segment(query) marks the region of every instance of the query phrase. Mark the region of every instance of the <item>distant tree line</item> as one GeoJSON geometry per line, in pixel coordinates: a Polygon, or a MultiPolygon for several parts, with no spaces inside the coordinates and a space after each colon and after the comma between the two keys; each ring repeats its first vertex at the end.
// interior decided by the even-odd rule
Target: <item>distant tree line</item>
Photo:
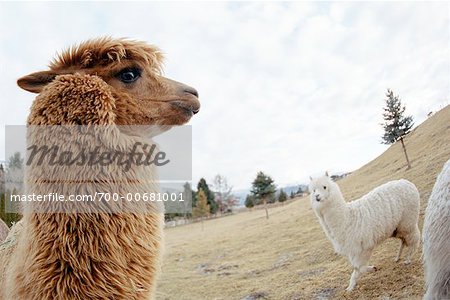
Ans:
{"type": "MultiPolygon", "coordinates": [[[[266,218],[269,218],[267,207],[267,203],[273,203],[278,202],[282,203],[288,200],[288,195],[281,187],[278,192],[278,194],[274,181],[271,177],[260,171],[257,173],[256,177],[252,183],[251,193],[247,195],[244,203],[247,208],[251,208],[255,206],[262,205],[264,206],[266,213],[266,218]]],[[[296,191],[292,190],[290,191],[289,198],[292,199],[299,195],[303,194],[305,192],[300,185],[296,191]]]]}
{"type": "Polygon", "coordinates": [[[233,208],[239,203],[232,192],[232,187],[228,185],[227,179],[220,174],[215,176],[211,187],[204,178],[200,179],[197,185],[197,189],[193,190],[187,181],[184,185],[184,199],[190,199],[192,204],[192,212],[180,213],[168,213],[164,216],[166,220],[171,220],[177,217],[192,218],[198,219],[201,218],[201,220],[212,215],[231,213],[233,208]]]}

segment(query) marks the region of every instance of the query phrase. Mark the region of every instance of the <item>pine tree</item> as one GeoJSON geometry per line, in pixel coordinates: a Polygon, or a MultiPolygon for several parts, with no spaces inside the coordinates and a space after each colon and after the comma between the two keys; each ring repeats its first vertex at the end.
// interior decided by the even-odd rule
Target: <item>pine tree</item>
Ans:
{"type": "Polygon", "coordinates": [[[189,182],[185,182],[185,183],[183,186],[183,197],[182,195],[185,204],[184,211],[184,217],[187,218],[190,213],[190,211],[194,205],[193,200],[194,193],[189,182]]]}
{"type": "Polygon", "coordinates": [[[215,214],[217,212],[218,208],[218,206],[215,200],[215,196],[213,192],[210,189],[205,179],[203,178],[201,178],[197,186],[197,190],[200,191],[200,188],[204,192],[207,199],[207,201],[209,205],[211,214],[215,214]]]}
{"type": "Polygon", "coordinates": [[[8,164],[7,164],[9,169],[22,169],[23,167],[23,159],[20,152],[16,152],[11,156],[9,157],[8,164]]]}
{"type": "Polygon", "coordinates": [[[257,175],[256,179],[254,180],[252,184],[252,188],[251,192],[255,197],[263,202],[266,214],[266,217],[268,220],[269,216],[267,206],[267,202],[274,194],[276,190],[276,187],[272,178],[269,176],[260,171],[257,175]]]}
{"type": "Polygon", "coordinates": [[[295,198],[295,194],[293,190],[290,192],[290,199],[291,199],[295,198]]]}
{"type": "Polygon", "coordinates": [[[255,203],[255,201],[253,200],[255,200],[253,195],[247,195],[245,201],[245,205],[247,208],[251,208],[254,207],[255,203]]]}
{"type": "MultiPolygon", "coordinates": [[[[23,160],[21,156],[20,152],[17,152],[9,158],[8,163],[8,167],[6,170],[2,163],[0,166],[0,218],[10,227],[14,223],[20,220],[22,216],[18,213],[12,212],[6,212],[7,204],[10,207],[7,208],[14,210],[15,207],[11,207],[11,202],[7,203],[7,195],[16,194],[14,186],[12,190],[6,191],[5,182],[7,178],[15,180],[21,182],[23,178],[23,173],[20,171],[23,167],[23,160]]],[[[8,187],[11,188],[11,186],[8,187]]]]}
{"type": "Polygon", "coordinates": [[[386,107],[384,107],[384,111],[383,116],[384,122],[382,125],[385,131],[382,137],[382,143],[387,144],[392,144],[400,140],[405,156],[407,162],[408,170],[411,166],[404,142],[404,138],[410,131],[413,125],[413,120],[412,116],[404,116],[405,111],[406,107],[402,105],[401,101],[398,96],[399,95],[395,96],[392,90],[388,89],[386,95],[386,107]]]}
{"type": "Polygon", "coordinates": [[[207,198],[205,192],[201,189],[198,190],[196,205],[193,209],[193,217],[196,218],[201,218],[202,226],[202,231],[203,229],[203,224],[204,218],[209,216],[210,214],[210,207],[207,201],[207,198]]]}
{"type": "Polygon", "coordinates": [[[287,199],[287,194],[283,191],[285,190],[281,189],[278,197],[278,201],[281,202],[281,203],[286,201],[287,199]]]}

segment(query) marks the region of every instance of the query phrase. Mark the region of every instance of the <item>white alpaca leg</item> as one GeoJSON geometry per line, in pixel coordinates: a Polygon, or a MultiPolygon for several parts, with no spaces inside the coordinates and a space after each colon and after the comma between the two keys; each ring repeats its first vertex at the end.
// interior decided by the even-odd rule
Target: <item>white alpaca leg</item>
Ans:
{"type": "Polygon", "coordinates": [[[400,248],[398,252],[397,256],[395,260],[395,262],[398,262],[400,259],[404,246],[405,243],[402,239],[401,242],[400,248]]]}
{"type": "Polygon", "coordinates": [[[361,273],[360,272],[357,268],[354,268],[353,272],[350,279],[349,285],[346,290],[348,291],[352,291],[356,285],[357,283],[357,281],[361,273]]]}
{"type": "Polygon", "coordinates": [[[367,272],[372,272],[376,270],[377,269],[373,266],[368,266],[367,264],[370,258],[372,251],[372,249],[370,249],[365,251],[358,256],[350,259],[351,262],[354,267],[354,269],[350,279],[349,286],[347,287],[347,291],[349,291],[353,290],[357,283],[357,281],[361,274],[367,272]]]}
{"type": "Polygon", "coordinates": [[[417,227],[414,232],[409,235],[407,242],[407,252],[406,257],[405,264],[409,264],[411,261],[412,256],[414,255],[416,251],[419,246],[420,242],[420,232],[418,228],[419,227],[417,227]]]}
{"type": "Polygon", "coordinates": [[[350,279],[349,285],[346,290],[348,291],[352,291],[356,285],[359,278],[361,274],[368,272],[374,272],[377,270],[376,267],[372,266],[364,266],[359,269],[356,268],[355,267],[350,279]]]}
{"type": "Polygon", "coordinates": [[[414,248],[417,248],[412,245],[411,245],[407,247],[407,251],[406,258],[404,262],[404,264],[409,264],[411,263],[411,259],[413,255],[414,254],[416,249],[414,248]]]}

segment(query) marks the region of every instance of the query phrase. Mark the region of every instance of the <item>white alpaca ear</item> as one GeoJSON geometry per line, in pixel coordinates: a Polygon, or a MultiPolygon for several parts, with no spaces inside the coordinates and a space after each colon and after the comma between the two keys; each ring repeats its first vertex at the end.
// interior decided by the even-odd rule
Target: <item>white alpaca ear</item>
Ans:
{"type": "Polygon", "coordinates": [[[313,179],[310,175],[309,178],[311,182],[313,179]]]}
{"type": "Polygon", "coordinates": [[[19,87],[30,92],[35,93],[40,93],[45,86],[54,80],[57,75],[59,75],[59,74],[53,71],[44,71],[40,72],[36,72],[25,76],[19,79],[18,79],[17,83],[19,87]]]}
{"type": "Polygon", "coordinates": [[[326,177],[329,177],[328,171],[326,171],[325,174],[326,177]]]}

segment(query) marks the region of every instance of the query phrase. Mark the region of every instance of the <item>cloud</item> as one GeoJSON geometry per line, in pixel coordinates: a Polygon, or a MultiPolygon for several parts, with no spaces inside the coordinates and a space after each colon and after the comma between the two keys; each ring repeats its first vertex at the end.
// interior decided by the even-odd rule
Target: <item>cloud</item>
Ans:
{"type": "Polygon", "coordinates": [[[15,81],[19,76],[42,69],[56,51],[76,42],[100,35],[125,36],[146,40],[161,47],[167,55],[165,72],[167,76],[191,85],[199,90],[202,104],[201,112],[193,118],[193,181],[203,177],[211,181],[217,172],[227,176],[230,183],[238,188],[249,186],[257,171],[262,170],[270,174],[279,185],[307,180],[308,175],[322,171],[351,171],[379,155],[387,147],[379,143],[382,130],[379,126],[385,90],[389,87],[398,93],[418,124],[425,119],[428,112],[449,103],[450,67],[449,46],[450,41],[448,3],[244,3],[227,2],[205,3],[54,3],[3,3],[1,7],[0,60],[4,78],[0,86],[2,91],[2,124],[24,124],[33,96],[15,87],[15,81]]]}

